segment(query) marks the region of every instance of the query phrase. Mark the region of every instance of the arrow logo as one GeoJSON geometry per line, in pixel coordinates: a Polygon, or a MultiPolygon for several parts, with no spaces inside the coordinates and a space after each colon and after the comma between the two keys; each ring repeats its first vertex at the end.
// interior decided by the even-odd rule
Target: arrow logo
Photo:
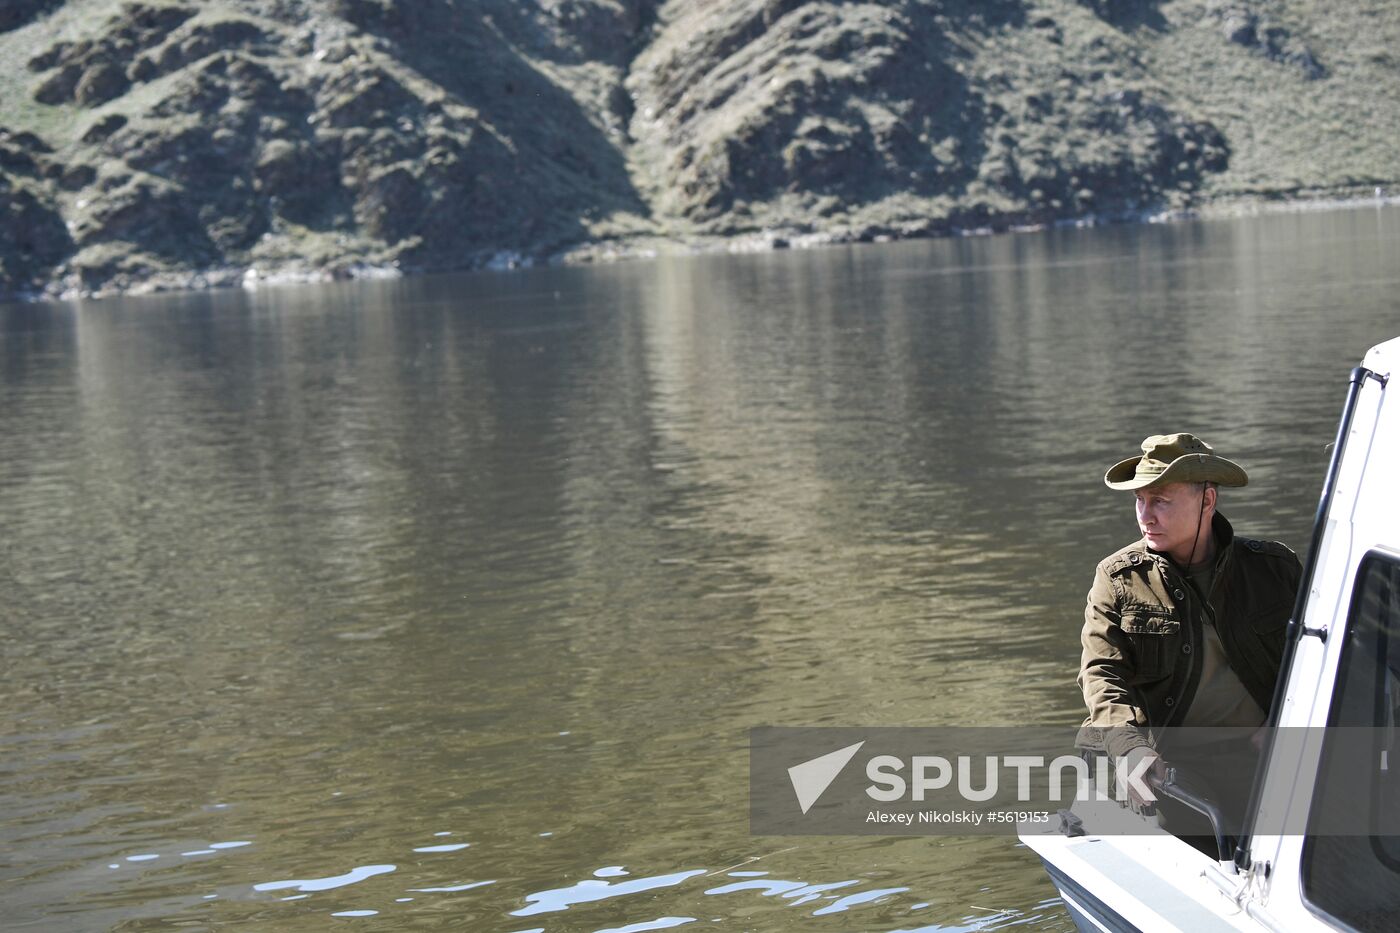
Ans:
{"type": "Polygon", "coordinates": [[[788,773],[804,816],[864,744],[863,740],[857,743],[790,767],[788,773]]]}

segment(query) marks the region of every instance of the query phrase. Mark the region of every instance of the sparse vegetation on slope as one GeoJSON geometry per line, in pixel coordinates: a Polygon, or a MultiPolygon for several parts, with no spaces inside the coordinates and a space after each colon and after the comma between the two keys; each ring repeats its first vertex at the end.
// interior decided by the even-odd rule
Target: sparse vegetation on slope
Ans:
{"type": "Polygon", "coordinates": [[[1400,109],[1400,80],[1391,51],[1400,39],[1400,11],[1382,3],[1335,5],[1299,0],[809,0],[19,0],[0,16],[0,292],[65,293],[233,283],[252,278],[465,268],[748,236],[819,241],[917,235],[1194,207],[1230,199],[1332,193],[1391,183],[1400,109]]]}

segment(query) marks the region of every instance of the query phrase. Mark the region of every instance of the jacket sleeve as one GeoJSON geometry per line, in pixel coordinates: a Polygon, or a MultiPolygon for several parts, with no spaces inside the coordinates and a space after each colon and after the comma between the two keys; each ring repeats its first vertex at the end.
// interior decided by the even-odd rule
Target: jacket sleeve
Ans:
{"type": "Polygon", "coordinates": [[[1128,638],[1122,630],[1116,599],[1107,569],[1101,564],[1096,570],[1094,582],[1088,594],[1083,628],[1081,632],[1081,663],[1078,681],[1089,713],[1075,743],[1083,748],[1102,749],[1115,758],[1126,755],[1134,747],[1152,745],[1148,734],[1146,712],[1138,704],[1140,700],[1130,686],[1134,654],[1128,638]]]}

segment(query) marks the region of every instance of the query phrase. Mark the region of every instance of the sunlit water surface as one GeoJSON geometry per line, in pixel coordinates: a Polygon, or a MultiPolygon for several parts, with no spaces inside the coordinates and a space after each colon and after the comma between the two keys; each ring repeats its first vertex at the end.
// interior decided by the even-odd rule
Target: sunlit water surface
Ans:
{"type": "Polygon", "coordinates": [[[513,931],[1069,929],[1069,920],[1031,855],[1009,838],[757,837],[748,834],[748,728],[761,725],[1071,725],[1082,716],[1073,680],[1083,595],[1096,559],[1136,536],[1128,501],[1102,488],[1101,472],[1151,432],[1193,428],[1250,469],[1254,483],[1223,501],[1240,529],[1304,547],[1348,371],[1369,345],[1400,332],[1400,211],[1372,210],[318,287],[0,309],[0,663],[0,914],[7,929],[449,929],[513,931]]]}

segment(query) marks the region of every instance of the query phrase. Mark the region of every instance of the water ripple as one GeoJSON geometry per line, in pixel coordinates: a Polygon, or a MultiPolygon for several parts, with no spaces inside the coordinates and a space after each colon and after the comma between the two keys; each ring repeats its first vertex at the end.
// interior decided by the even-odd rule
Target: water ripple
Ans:
{"type": "Polygon", "coordinates": [[[541,913],[563,911],[575,904],[593,902],[659,888],[677,885],[692,877],[705,874],[704,868],[658,876],[641,878],[615,883],[594,879],[586,879],[569,888],[553,889],[527,895],[527,900],[532,902],[527,907],[512,912],[512,916],[529,916],[541,913]]]}
{"type": "Polygon", "coordinates": [[[813,911],[813,916],[820,916],[845,911],[854,906],[875,901],[886,896],[904,892],[910,889],[906,887],[887,888],[875,889],[845,896],[826,906],[813,911]]]}
{"type": "Polygon", "coordinates": [[[253,886],[256,891],[270,891],[288,889],[294,889],[306,892],[328,890],[352,884],[380,874],[395,872],[397,865],[371,865],[356,868],[342,875],[313,879],[288,880],[258,883],[253,886]]]}
{"type": "Polygon", "coordinates": [[[443,893],[464,891],[497,883],[495,879],[450,886],[441,886],[435,887],[413,888],[408,890],[417,893],[443,893]]]}
{"type": "Polygon", "coordinates": [[[663,917],[655,920],[630,924],[623,927],[609,928],[597,931],[597,933],[643,933],[647,931],[671,928],[695,921],[698,918],[688,917],[663,917]]]}

